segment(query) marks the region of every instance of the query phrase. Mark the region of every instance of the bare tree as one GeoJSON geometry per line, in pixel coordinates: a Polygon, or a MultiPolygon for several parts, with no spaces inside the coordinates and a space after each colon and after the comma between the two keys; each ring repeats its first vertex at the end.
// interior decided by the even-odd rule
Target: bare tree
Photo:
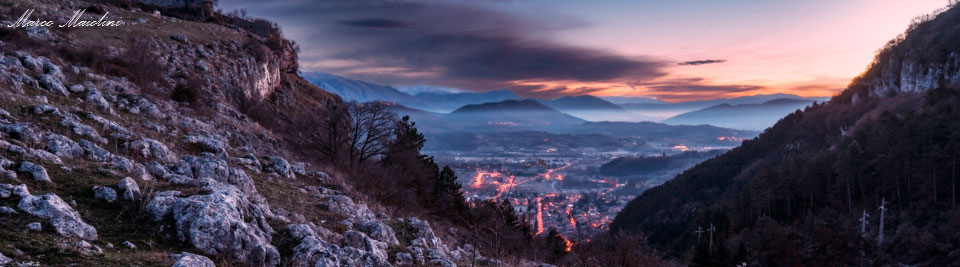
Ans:
{"type": "Polygon", "coordinates": [[[350,128],[351,124],[350,119],[347,113],[347,108],[339,104],[329,105],[327,116],[322,116],[318,122],[319,126],[318,137],[319,150],[323,155],[327,157],[330,162],[339,163],[345,151],[348,150],[346,145],[350,142],[350,128]]]}
{"type": "Polygon", "coordinates": [[[387,104],[380,102],[371,102],[367,103],[349,103],[348,108],[351,120],[350,135],[350,146],[354,149],[350,149],[349,156],[352,164],[356,163],[361,165],[367,160],[374,157],[382,156],[386,151],[386,147],[390,140],[393,127],[396,122],[396,116],[387,109],[387,104]]]}

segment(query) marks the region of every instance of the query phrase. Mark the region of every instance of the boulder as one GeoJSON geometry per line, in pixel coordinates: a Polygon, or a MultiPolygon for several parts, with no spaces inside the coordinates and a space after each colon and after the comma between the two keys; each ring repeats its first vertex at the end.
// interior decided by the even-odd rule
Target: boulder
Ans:
{"type": "Polygon", "coordinates": [[[69,91],[73,93],[82,93],[84,90],[84,86],[80,84],[76,84],[72,85],[67,88],[68,90],[69,91]]]}
{"type": "Polygon", "coordinates": [[[204,153],[199,156],[183,156],[174,168],[174,172],[190,176],[196,180],[210,179],[219,182],[235,186],[248,197],[255,197],[259,196],[256,190],[254,182],[246,173],[239,169],[233,168],[229,168],[226,161],[210,153],[204,153]]]}
{"type": "Polygon", "coordinates": [[[258,212],[256,206],[251,204],[242,192],[235,187],[206,179],[204,188],[211,193],[204,195],[197,195],[177,199],[173,204],[171,212],[176,222],[176,227],[179,239],[192,245],[197,249],[208,255],[229,255],[238,261],[257,266],[276,266],[279,262],[279,253],[270,242],[272,232],[262,215],[262,211],[258,212]],[[250,223],[246,223],[248,216],[253,218],[250,223]]]}
{"type": "Polygon", "coordinates": [[[380,263],[386,263],[388,259],[386,249],[388,244],[373,239],[361,232],[349,230],[344,233],[345,242],[345,246],[347,246],[362,250],[367,252],[374,257],[374,261],[380,263]]]}
{"type": "Polygon", "coordinates": [[[262,166],[259,160],[252,154],[248,154],[241,157],[235,157],[231,158],[231,163],[242,166],[247,169],[258,173],[262,171],[262,166]]]}
{"type": "Polygon", "coordinates": [[[129,249],[136,249],[137,247],[132,242],[128,241],[123,241],[121,244],[121,246],[127,247],[129,249]]]}
{"type": "Polygon", "coordinates": [[[154,221],[161,221],[166,216],[170,213],[174,203],[178,200],[181,193],[180,191],[163,191],[155,194],[155,196],[149,201],[145,207],[146,212],[149,214],[154,221]]]}
{"type": "Polygon", "coordinates": [[[291,266],[390,266],[386,259],[386,244],[372,239],[360,232],[354,231],[348,231],[349,238],[344,242],[348,245],[342,248],[325,241],[306,225],[289,225],[288,229],[295,240],[299,240],[299,244],[293,248],[294,255],[291,259],[291,266]]]}
{"type": "Polygon", "coordinates": [[[63,158],[78,158],[83,156],[84,151],[78,144],[68,137],[62,135],[51,133],[44,134],[44,139],[46,143],[45,149],[53,154],[63,158]]]}
{"type": "Polygon", "coordinates": [[[13,215],[18,214],[18,212],[12,208],[5,206],[0,206],[0,214],[13,215]]]}
{"type": "Polygon", "coordinates": [[[170,267],[216,267],[213,261],[206,257],[200,255],[194,254],[187,252],[183,252],[180,254],[174,254],[173,257],[177,259],[175,263],[170,267]]]}
{"type": "Polygon", "coordinates": [[[113,188],[101,186],[95,186],[91,189],[94,191],[95,198],[103,200],[109,203],[111,203],[117,200],[117,194],[115,190],[113,188]]]}
{"type": "Polygon", "coordinates": [[[13,263],[13,259],[10,258],[0,253],[0,266],[5,266],[11,263],[13,263]]]}
{"type": "Polygon", "coordinates": [[[105,128],[111,134],[109,136],[125,140],[134,139],[135,135],[132,131],[115,122],[100,116],[93,113],[86,113],[85,117],[99,124],[105,128]]]}
{"type": "Polygon", "coordinates": [[[314,266],[341,266],[341,260],[338,256],[343,256],[339,249],[336,245],[330,244],[324,241],[311,231],[310,235],[302,236],[303,237],[293,236],[300,240],[299,244],[293,248],[294,255],[291,259],[291,265],[299,267],[314,266]]]}
{"type": "Polygon", "coordinates": [[[24,172],[29,173],[34,180],[38,182],[53,183],[48,174],[45,168],[41,166],[27,161],[23,161],[20,165],[18,169],[20,172],[24,172]]]}
{"type": "Polygon", "coordinates": [[[108,113],[112,113],[111,104],[107,101],[102,93],[97,89],[92,87],[87,89],[87,92],[83,99],[87,102],[92,103],[97,106],[97,108],[103,111],[107,111],[108,113]]]}
{"type": "Polygon", "coordinates": [[[46,74],[42,74],[38,76],[38,81],[41,87],[46,90],[58,95],[67,96],[69,95],[69,93],[61,80],[52,75],[46,74]]]}
{"type": "Polygon", "coordinates": [[[315,175],[320,183],[323,184],[329,184],[334,182],[331,176],[325,172],[321,171],[317,171],[316,170],[315,175]]]}
{"type": "Polygon", "coordinates": [[[121,198],[128,201],[136,201],[141,199],[142,195],[138,185],[135,180],[129,177],[125,177],[117,184],[117,188],[122,191],[121,198]]]}
{"type": "Polygon", "coordinates": [[[370,237],[378,241],[384,242],[389,245],[399,245],[399,242],[396,237],[394,230],[389,226],[385,224],[378,220],[365,220],[354,224],[356,229],[365,233],[370,237]]]}
{"type": "Polygon", "coordinates": [[[103,254],[103,250],[98,246],[92,244],[88,242],[83,240],[80,240],[75,243],[76,247],[84,253],[87,254],[103,254]]]}
{"type": "Polygon", "coordinates": [[[0,124],[0,131],[10,138],[27,142],[31,142],[36,139],[33,128],[25,123],[6,123],[4,124],[0,124]]]}
{"type": "Polygon", "coordinates": [[[38,232],[42,232],[42,224],[39,222],[31,222],[26,225],[29,230],[38,232]]]}
{"type": "Polygon", "coordinates": [[[288,161],[281,157],[274,156],[270,156],[265,158],[265,162],[263,164],[263,171],[269,173],[275,173],[284,177],[289,178],[295,178],[293,171],[288,161]]]}
{"type": "Polygon", "coordinates": [[[49,222],[60,235],[87,240],[97,240],[97,232],[95,228],[85,223],[77,212],[59,197],[52,193],[39,196],[33,196],[28,194],[21,199],[18,208],[32,215],[49,220],[49,222]]]}
{"type": "Polygon", "coordinates": [[[60,116],[61,114],[58,108],[49,105],[43,104],[42,105],[38,105],[34,106],[30,109],[31,113],[37,115],[51,115],[60,116]]]}
{"type": "Polygon", "coordinates": [[[226,154],[226,145],[221,140],[209,136],[199,135],[189,135],[184,138],[184,142],[195,146],[203,151],[218,154],[226,154]]]}
{"type": "Polygon", "coordinates": [[[147,138],[143,138],[129,143],[128,147],[144,158],[158,160],[164,163],[175,163],[177,159],[176,155],[168,149],[166,145],[156,140],[147,138]]]}
{"type": "Polygon", "coordinates": [[[412,265],[414,264],[413,259],[411,254],[407,253],[400,252],[395,255],[396,260],[394,264],[398,266],[405,266],[412,265]]]}
{"type": "Polygon", "coordinates": [[[81,123],[76,119],[72,117],[65,117],[60,123],[60,125],[69,128],[71,132],[79,136],[89,138],[97,142],[102,143],[106,143],[107,141],[105,138],[101,137],[97,131],[93,128],[85,124],[81,123]]]}
{"type": "Polygon", "coordinates": [[[0,184],[0,198],[6,198],[10,197],[13,193],[14,186],[10,184],[0,184]]]}
{"type": "Polygon", "coordinates": [[[45,163],[59,165],[63,163],[59,156],[44,150],[37,149],[27,148],[24,153],[21,154],[24,159],[33,160],[45,163]]]}
{"type": "Polygon", "coordinates": [[[306,168],[306,164],[302,162],[297,162],[290,165],[291,166],[291,170],[294,174],[302,176],[306,176],[308,174],[306,168]]]}
{"type": "Polygon", "coordinates": [[[42,70],[43,64],[45,60],[41,58],[37,57],[30,56],[29,54],[22,56],[22,64],[25,69],[30,70],[36,72],[41,72],[42,70]]]}
{"type": "Polygon", "coordinates": [[[442,241],[435,234],[427,221],[414,218],[408,218],[406,222],[413,230],[414,237],[411,241],[411,246],[435,249],[441,249],[445,250],[442,241]]]}
{"type": "Polygon", "coordinates": [[[365,204],[355,204],[352,199],[346,196],[338,195],[331,195],[327,196],[323,196],[324,200],[318,205],[322,208],[325,208],[329,211],[334,213],[343,215],[349,218],[368,219],[373,219],[376,217],[365,204]]]}

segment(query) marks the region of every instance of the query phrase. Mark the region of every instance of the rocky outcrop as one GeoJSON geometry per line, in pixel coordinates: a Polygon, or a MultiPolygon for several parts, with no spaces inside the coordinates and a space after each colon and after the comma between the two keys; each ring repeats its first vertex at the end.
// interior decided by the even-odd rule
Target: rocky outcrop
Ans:
{"type": "Polygon", "coordinates": [[[177,259],[175,263],[171,267],[216,267],[213,261],[206,257],[199,255],[194,254],[187,252],[183,252],[180,254],[174,254],[173,257],[177,259]]]}
{"type": "Polygon", "coordinates": [[[399,245],[399,241],[397,240],[396,235],[393,229],[389,226],[385,224],[378,220],[366,220],[358,223],[353,224],[356,229],[365,233],[375,240],[383,242],[389,245],[399,245]]]}
{"type": "Polygon", "coordinates": [[[103,200],[109,203],[111,203],[117,200],[117,194],[115,190],[113,188],[101,186],[96,186],[91,189],[95,192],[94,193],[95,198],[103,200]]]}
{"type": "Polygon", "coordinates": [[[178,238],[208,255],[230,255],[239,261],[258,266],[276,266],[279,262],[279,254],[276,249],[270,242],[272,229],[266,224],[264,208],[251,203],[244,194],[233,186],[223,184],[206,178],[204,189],[210,191],[209,194],[178,198],[173,193],[157,194],[164,199],[150,201],[147,207],[154,219],[165,217],[169,211],[176,223],[178,238]]]}
{"type": "Polygon", "coordinates": [[[125,177],[117,184],[117,188],[121,191],[121,199],[129,201],[139,201],[142,196],[138,185],[135,180],[129,177],[125,177]]]}
{"type": "Polygon", "coordinates": [[[18,208],[32,215],[49,220],[48,221],[60,235],[87,240],[98,240],[97,232],[95,228],[85,223],[77,212],[59,197],[52,193],[39,196],[34,196],[27,194],[21,198],[18,208]]]}
{"type": "Polygon", "coordinates": [[[148,138],[143,138],[129,143],[129,148],[134,151],[140,156],[147,159],[154,159],[164,163],[173,163],[177,161],[177,156],[172,152],[169,149],[166,145],[156,140],[148,138]]]}
{"type": "Polygon", "coordinates": [[[299,240],[298,245],[294,247],[294,254],[292,261],[292,266],[389,266],[386,256],[386,244],[369,238],[365,234],[354,231],[348,231],[347,246],[343,248],[325,241],[306,225],[291,225],[287,227],[295,240],[299,240]]]}
{"type": "Polygon", "coordinates": [[[869,88],[870,96],[887,96],[905,93],[914,93],[926,91],[952,84],[960,84],[960,52],[951,52],[943,62],[925,62],[918,58],[904,55],[895,50],[887,55],[886,64],[880,66],[876,75],[864,81],[869,88]]]}
{"type": "Polygon", "coordinates": [[[35,164],[31,162],[24,161],[20,165],[18,169],[20,172],[24,172],[30,174],[33,180],[38,182],[49,183],[53,183],[47,172],[45,168],[39,165],[35,164]]]}
{"type": "Polygon", "coordinates": [[[269,156],[271,157],[266,157],[263,163],[263,171],[269,173],[275,173],[281,176],[288,178],[295,178],[294,174],[293,169],[287,160],[281,157],[275,156],[269,156]]]}
{"type": "Polygon", "coordinates": [[[154,197],[150,199],[145,207],[145,210],[150,217],[155,221],[160,221],[164,219],[164,217],[170,214],[174,203],[179,199],[179,197],[182,193],[179,191],[163,191],[157,193],[154,197]]]}

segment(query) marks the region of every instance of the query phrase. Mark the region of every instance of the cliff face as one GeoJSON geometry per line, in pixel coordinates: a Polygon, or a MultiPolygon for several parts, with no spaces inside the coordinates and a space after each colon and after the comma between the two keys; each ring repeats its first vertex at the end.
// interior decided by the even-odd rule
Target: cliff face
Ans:
{"type": "MultiPolygon", "coordinates": [[[[497,262],[479,255],[471,245],[454,241],[455,233],[433,229],[427,221],[415,218],[391,218],[377,203],[362,203],[363,192],[352,192],[345,176],[316,160],[303,146],[311,141],[312,130],[301,126],[304,119],[343,115],[335,110],[343,101],[298,77],[295,45],[275,35],[253,33],[234,18],[208,23],[157,15],[145,6],[123,7],[83,1],[14,1],[0,3],[0,22],[7,24],[28,8],[37,9],[46,18],[63,20],[76,9],[92,7],[130,20],[132,24],[119,28],[49,29],[0,29],[0,196],[0,246],[0,265],[20,264],[105,266],[109,265],[190,266],[235,265],[266,266],[377,266],[425,264],[452,266],[457,262],[497,262]]],[[[179,4],[196,1],[137,1],[148,4],[179,4]]]]}
{"type": "Polygon", "coordinates": [[[851,89],[844,94],[852,94],[858,97],[867,96],[889,97],[904,93],[916,93],[938,88],[960,84],[960,47],[957,43],[960,37],[957,31],[957,25],[960,21],[960,12],[955,8],[942,9],[938,14],[917,17],[909,27],[907,33],[901,35],[888,43],[885,47],[878,51],[875,61],[863,74],[851,83],[851,89]]]}

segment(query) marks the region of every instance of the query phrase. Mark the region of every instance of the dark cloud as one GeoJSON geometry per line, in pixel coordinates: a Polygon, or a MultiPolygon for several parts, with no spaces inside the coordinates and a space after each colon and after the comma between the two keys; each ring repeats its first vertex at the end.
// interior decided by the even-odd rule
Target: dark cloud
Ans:
{"type": "Polygon", "coordinates": [[[411,26],[406,23],[402,21],[391,20],[387,19],[359,19],[357,20],[351,20],[341,21],[340,23],[344,25],[360,27],[383,28],[408,28],[411,26]]]}
{"type": "Polygon", "coordinates": [[[488,8],[481,3],[462,1],[404,1],[376,0],[303,2],[298,0],[260,1],[233,5],[248,9],[252,14],[278,20],[287,35],[295,39],[303,49],[302,58],[304,71],[325,71],[380,83],[399,85],[412,84],[429,84],[478,90],[488,90],[513,86],[518,82],[563,81],[597,82],[650,80],[666,75],[663,69],[670,63],[643,57],[632,57],[602,50],[573,46],[552,41],[550,35],[553,31],[584,25],[580,20],[559,16],[520,16],[488,8]]]}
{"type": "Polygon", "coordinates": [[[737,93],[757,90],[764,89],[764,86],[750,85],[713,85],[691,84],[665,84],[661,85],[646,86],[647,88],[658,92],[679,93],[677,92],[690,93],[692,92],[697,93],[737,93]]]}
{"type": "Polygon", "coordinates": [[[706,59],[708,60],[701,60],[689,61],[678,63],[676,64],[681,65],[695,65],[714,64],[723,63],[727,61],[728,60],[726,60],[706,59]]]}
{"type": "Polygon", "coordinates": [[[637,82],[630,85],[636,89],[645,89],[647,95],[655,97],[662,100],[674,102],[679,101],[686,101],[707,99],[726,98],[746,93],[769,89],[765,86],[753,85],[727,84],[709,84],[708,81],[702,78],[680,78],[667,80],[648,82],[637,82]]]}
{"type": "Polygon", "coordinates": [[[555,86],[551,87],[542,85],[522,85],[518,86],[512,86],[510,90],[524,97],[534,97],[538,98],[551,99],[564,96],[571,96],[586,95],[607,89],[600,87],[577,87],[573,88],[566,86],[555,86]]]}

